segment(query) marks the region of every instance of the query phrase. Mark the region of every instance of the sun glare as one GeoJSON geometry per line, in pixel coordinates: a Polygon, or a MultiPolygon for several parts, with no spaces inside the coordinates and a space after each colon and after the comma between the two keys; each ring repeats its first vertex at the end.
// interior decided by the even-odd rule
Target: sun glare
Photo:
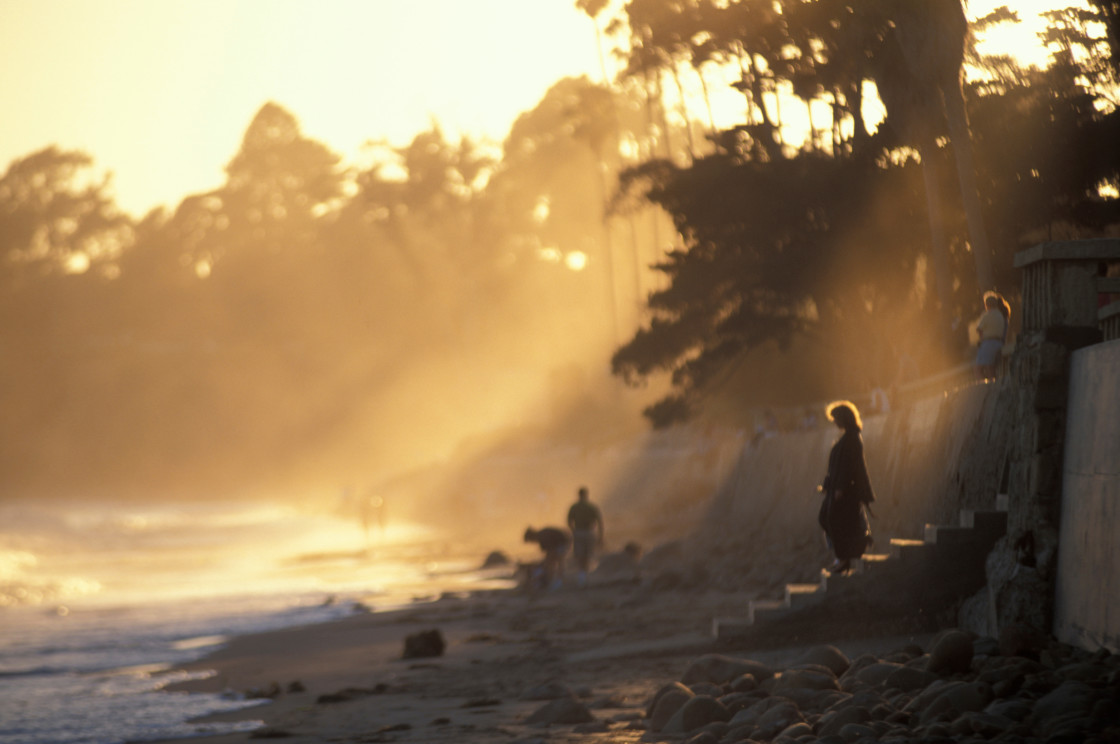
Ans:
{"type": "Polygon", "coordinates": [[[578,272],[586,268],[588,262],[588,258],[587,254],[581,251],[573,251],[565,254],[564,262],[568,269],[578,272]]]}

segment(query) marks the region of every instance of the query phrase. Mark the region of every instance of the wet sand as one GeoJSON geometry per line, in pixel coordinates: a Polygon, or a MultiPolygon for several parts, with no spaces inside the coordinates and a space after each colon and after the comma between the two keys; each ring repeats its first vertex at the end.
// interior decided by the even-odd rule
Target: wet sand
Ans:
{"type": "Polygon", "coordinates": [[[852,657],[864,652],[885,653],[910,641],[928,642],[928,637],[882,633],[870,638],[850,627],[815,631],[812,637],[757,638],[737,648],[719,644],[710,633],[713,617],[745,615],[749,595],[706,590],[659,591],[627,579],[533,595],[514,590],[478,592],[391,611],[358,614],[336,622],[237,638],[209,657],[186,668],[215,670],[213,677],[180,685],[172,689],[272,695],[268,704],[207,719],[216,721],[261,720],[265,726],[255,731],[209,737],[200,741],[219,744],[271,738],[292,742],[450,742],[585,741],[592,729],[604,741],[633,742],[645,734],[644,713],[651,696],[663,685],[678,679],[693,659],[705,653],[723,653],[757,660],[777,668],[793,663],[809,647],[828,641],[852,657]],[[593,712],[595,722],[578,727],[569,724],[531,725],[528,718],[565,687],[593,712]],[[447,646],[439,657],[402,659],[405,637],[430,629],[438,629],[447,646]]]}

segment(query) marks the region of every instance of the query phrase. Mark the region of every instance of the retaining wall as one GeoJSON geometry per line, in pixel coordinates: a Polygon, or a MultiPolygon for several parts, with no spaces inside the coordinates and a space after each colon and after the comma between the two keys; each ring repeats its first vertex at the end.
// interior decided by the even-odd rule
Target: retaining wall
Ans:
{"type": "MultiPolygon", "coordinates": [[[[1008,399],[999,383],[963,387],[886,414],[867,417],[864,421],[865,456],[876,497],[872,527],[882,551],[891,537],[921,538],[925,523],[957,523],[960,508],[994,508],[1007,454],[1012,417],[1007,414],[1008,399]]],[[[816,489],[826,471],[828,452],[840,433],[832,427],[809,432],[796,432],[762,440],[743,449],[733,470],[716,494],[698,542],[710,545],[712,540],[765,545],[778,550],[790,536],[807,535],[817,538],[816,514],[821,498],[816,489]]]]}
{"type": "Polygon", "coordinates": [[[1054,631],[1059,640],[1090,649],[1104,648],[1120,653],[1120,341],[1111,341],[1075,351],[1071,361],[1070,391],[1062,481],[1063,487],[1055,603],[1054,631]]]}

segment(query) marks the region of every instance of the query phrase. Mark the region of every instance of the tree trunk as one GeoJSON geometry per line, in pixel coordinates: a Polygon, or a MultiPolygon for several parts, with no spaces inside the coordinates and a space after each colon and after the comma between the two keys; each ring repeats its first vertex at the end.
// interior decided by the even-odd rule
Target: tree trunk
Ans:
{"type": "Polygon", "coordinates": [[[983,218],[974,166],[969,124],[960,85],[958,80],[955,85],[951,83],[944,86],[942,91],[953,150],[955,154],[960,190],[968,224],[977,279],[977,288],[980,293],[993,288],[991,253],[983,218]]]}
{"type": "Polygon", "coordinates": [[[922,171],[926,194],[928,218],[931,241],[931,261],[933,265],[936,294],[940,306],[937,313],[939,320],[939,338],[947,338],[951,325],[950,313],[952,288],[948,257],[948,245],[944,224],[944,213],[941,199],[939,170],[936,164],[937,147],[934,139],[928,131],[924,131],[921,136],[920,154],[922,171]]]}

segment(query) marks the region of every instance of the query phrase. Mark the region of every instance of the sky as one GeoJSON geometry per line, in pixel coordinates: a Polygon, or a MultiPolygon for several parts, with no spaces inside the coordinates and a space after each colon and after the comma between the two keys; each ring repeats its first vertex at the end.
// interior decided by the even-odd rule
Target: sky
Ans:
{"type": "MultiPolygon", "coordinates": [[[[350,163],[359,161],[365,141],[382,138],[401,146],[436,120],[450,140],[462,135],[502,141],[518,114],[533,107],[557,79],[582,75],[602,79],[593,22],[569,0],[0,0],[0,100],[5,108],[0,134],[0,173],[14,160],[50,145],[89,152],[97,172],[112,172],[112,191],[120,206],[137,218],[159,204],[173,208],[184,196],[218,187],[253,115],[268,100],[282,105],[299,119],[305,134],[324,143],[350,163]]],[[[1065,4],[1051,0],[1016,0],[1010,3],[1028,20],[1041,9],[1065,4]]],[[[1023,49],[1033,43],[1032,28],[1013,31],[1004,42],[1023,49]]],[[[979,15],[998,3],[991,0],[972,0],[969,15],[979,15]]]]}
{"type": "Polygon", "coordinates": [[[356,157],[365,141],[382,137],[402,145],[437,119],[450,139],[462,134],[502,140],[517,114],[534,106],[552,83],[567,75],[600,75],[594,26],[570,0],[85,0],[0,0],[0,96],[6,111],[0,133],[0,172],[13,160],[50,144],[91,153],[97,168],[112,170],[117,201],[135,216],[158,204],[174,206],[183,195],[217,187],[254,113],[268,100],[282,105],[298,118],[306,135],[324,142],[343,157],[356,157]]]}

